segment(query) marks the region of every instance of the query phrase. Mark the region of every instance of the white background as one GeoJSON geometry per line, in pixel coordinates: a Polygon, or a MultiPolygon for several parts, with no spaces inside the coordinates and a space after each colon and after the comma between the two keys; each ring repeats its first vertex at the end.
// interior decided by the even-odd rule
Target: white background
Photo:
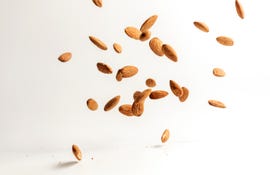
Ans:
{"type": "Polygon", "coordinates": [[[192,0],[186,1],[166,0],[131,1],[125,0],[103,0],[103,8],[98,8],[89,0],[45,0],[0,0],[0,81],[0,174],[7,174],[116,174],[205,174],[209,175],[270,174],[269,105],[270,89],[269,80],[270,76],[269,65],[269,12],[267,0],[241,0],[246,14],[244,21],[237,16],[233,0],[192,0]],[[154,89],[166,90],[170,93],[166,98],[159,100],[147,100],[144,114],[139,118],[129,118],[122,115],[116,108],[107,112],[102,111],[104,104],[114,96],[121,95],[120,104],[131,103],[133,91],[146,89],[145,80],[150,77],[154,78],[158,84],[154,89]],[[176,64],[165,57],[158,57],[149,49],[148,42],[135,41],[125,35],[124,28],[128,26],[138,27],[153,14],[158,14],[158,20],[151,29],[152,35],[173,46],[178,53],[179,59],[176,64]],[[169,83],[171,79],[190,89],[190,95],[186,103],[182,103],[170,92],[169,83]],[[115,76],[117,70],[126,65],[136,65],[140,72],[132,78],[117,82],[115,76]],[[94,46],[88,39],[89,35],[97,36],[109,46],[108,51],[103,51],[94,46]],[[215,37],[225,35],[234,39],[235,43],[234,47],[226,47],[217,43],[215,37]],[[99,72],[96,67],[96,62],[103,62],[110,65],[114,71],[113,75],[106,75],[99,72]],[[77,164],[71,150],[72,143],[79,145],[83,153],[83,160],[77,164]],[[210,27],[210,33],[204,33],[194,27],[193,21],[203,21],[210,27]],[[227,109],[213,108],[206,102],[210,99],[216,99],[226,103],[227,109]],[[57,58],[60,54],[68,50],[74,55],[68,63],[60,63],[57,58]],[[93,112],[86,107],[87,98],[95,98],[99,104],[99,109],[93,112]],[[226,72],[226,78],[217,78],[212,75],[213,67],[222,67],[226,72]],[[171,137],[167,143],[161,145],[160,136],[167,127],[171,132],[171,137]],[[113,42],[119,42],[123,48],[123,54],[116,54],[112,47],[113,42]]]}

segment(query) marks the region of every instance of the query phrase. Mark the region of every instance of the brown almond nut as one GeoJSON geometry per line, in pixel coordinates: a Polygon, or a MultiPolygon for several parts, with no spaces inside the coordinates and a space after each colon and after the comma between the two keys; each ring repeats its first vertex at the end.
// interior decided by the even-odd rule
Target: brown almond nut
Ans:
{"type": "Polygon", "coordinates": [[[189,90],[185,87],[180,88],[183,90],[183,93],[180,97],[179,95],[179,100],[182,102],[186,101],[186,99],[187,99],[189,95],[189,90]]]}
{"type": "Polygon", "coordinates": [[[156,55],[161,56],[165,55],[164,54],[162,50],[162,46],[163,44],[161,40],[159,38],[155,37],[153,38],[149,41],[150,50],[151,49],[156,55]]]}
{"type": "Polygon", "coordinates": [[[156,81],[154,79],[150,78],[148,78],[145,82],[145,84],[149,87],[155,87],[156,85],[156,81]]]}
{"type": "Polygon", "coordinates": [[[97,63],[97,67],[100,72],[107,74],[112,74],[113,72],[112,68],[109,66],[103,63],[99,63],[101,62],[97,63]]]}
{"type": "Polygon", "coordinates": [[[107,50],[108,49],[106,44],[99,39],[93,36],[89,36],[90,41],[94,44],[99,48],[103,50],[107,50]]]}
{"type": "Polygon", "coordinates": [[[139,39],[141,40],[139,41],[144,41],[148,40],[151,36],[151,32],[149,31],[146,31],[142,32],[139,39]]]}
{"type": "Polygon", "coordinates": [[[94,4],[98,7],[102,7],[102,0],[92,0],[94,4]]]}
{"type": "Polygon", "coordinates": [[[139,40],[141,35],[141,31],[134,27],[129,26],[131,27],[126,27],[125,29],[125,33],[131,38],[138,40],[139,40]]]}
{"type": "Polygon", "coordinates": [[[168,129],[165,129],[163,133],[162,132],[161,141],[163,143],[167,142],[170,136],[170,133],[168,129]]]}
{"type": "Polygon", "coordinates": [[[62,62],[66,62],[70,60],[72,56],[72,53],[68,52],[66,52],[62,54],[58,57],[58,60],[62,62]]]}
{"type": "Polygon", "coordinates": [[[139,117],[143,114],[144,110],[144,101],[140,101],[136,102],[136,100],[132,105],[132,111],[133,115],[139,117]]]}
{"type": "Polygon", "coordinates": [[[219,68],[214,68],[213,71],[213,75],[219,77],[224,77],[225,75],[225,71],[223,69],[219,68]]]}
{"type": "Polygon", "coordinates": [[[117,74],[116,75],[116,79],[117,81],[121,81],[123,77],[122,76],[121,70],[118,70],[117,74]]]}
{"type": "Polygon", "coordinates": [[[141,26],[140,31],[144,32],[148,30],[153,26],[156,21],[158,17],[157,15],[154,15],[150,17],[146,20],[145,21],[141,26]]]}
{"type": "Polygon", "coordinates": [[[135,100],[140,96],[141,92],[139,91],[135,91],[133,94],[133,99],[135,100]]]}
{"type": "Polygon", "coordinates": [[[112,109],[118,104],[120,100],[120,96],[118,96],[120,95],[116,96],[107,102],[105,106],[104,107],[104,111],[108,111],[112,109]]]}
{"type": "Polygon", "coordinates": [[[168,92],[163,90],[154,90],[156,91],[152,91],[149,97],[151,98],[149,99],[158,99],[166,97],[168,94],[168,92]]]}
{"type": "Polygon", "coordinates": [[[216,100],[208,100],[209,105],[216,107],[222,108],[226,108],[226,105],[225,107],[224,103],[221,102],[216,100]]]}
{"type": "Polygon", "coordinates": [[[167,44],[163,44],[162,47],[162,52],[171,60],[175,62],[177,62],[178,58],[176,52],[175,51],[171,46],[167,44]]]}
{"type": "Polygon", "coordinates": [[[115,51],[115,52],[120,53],[122,52],[122,46],[120,44],[116,43],[115,44],[114,42],[113,47],[115,51]]]}
{"type": "Polygon", "coordinates": [[[244,19],[244,11],[242,6],[238,0],[235,1],[235,6],[238,16],[242,19],[244,19]]]}
{"type": "Polygon", "coordinates": [[[80,149],[77,145],[73,144],[72,147],[72,151],[77,160],[81,160],[82,158],[82,154],[80,149]]]}
{"type": "Polygon", "coordinates": [[[233,46],[234,42],[231,38],[224,36],[220,36],[216,38],[217,42],[221,44],[221,45],[228,46],[233,46]]]}
{"type": "Polygon", "coordinates": [[[151,89],[147,89],[143,91],[142,91],[134,101],[137,102],[144,102],[147,97],[151,94],[152,90],[151,89]]]}
{"type": "Polygon", "coordinates": [[[121,105],[119,108],[119,112],[123,114],[124,115],[129,116],[133,116],[132,107],[132,105],[128,104],[123,104],[125,105],[121,105]]]}
{"type": "Polygon", "coordinates": [[[136,73],[137,75],[138,69],[137,67],[128,65],[129,66],[125,66],[119,70],[121,70],[122,77],[125,78],[131,77],[135,75],[136,73]]]}
{"type": "Polygon", "coordinates": [[[178,97],[182,96],[183,92],[183,89],[179,86],[181,85],[178,85],[175,81],[171,80],[169,82],[171,91],[172,91],[174,95],[178,97]]]}
{"type": "Polygon", "coordinates": [[[205,23],[196,21],[193,23],[195,26],[196,27],[202,31],[205,32],[209,32],[209,28],[208,27],[205,23]]]}
{"type": "Polygon", "coordinates": [[[87,105],[90,110],[94,111],[98,109],[98,103],[93,99],[91,98],[87,100],[87,105]]]}

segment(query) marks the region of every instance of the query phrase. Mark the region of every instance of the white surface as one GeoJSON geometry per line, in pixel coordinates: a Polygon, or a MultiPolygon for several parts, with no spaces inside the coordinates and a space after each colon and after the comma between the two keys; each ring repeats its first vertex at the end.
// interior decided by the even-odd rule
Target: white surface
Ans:
{"type": "Polygon", "coordinates": [[[247,16],[243,21],[235,13],[234,0],[226,1],[196,0],[184,1],[144,0],[130,1],[103,1],[104,7],[98,8],[89,0],[76,1],[50,0],[45,1],[29,0],[22,1],[14,0],[1,0],[0,5],[0,48],[0,107],[0,173],[5,174],[116,174],[259,174],[270,174],[269,107],[270,86],[268,82],[270,77],[269,68],[269,27],[267,23],[269,14],[266,0],[259,1],[241,0],[247,16]],[[128,118],[120,114],[116,108],[108,112],[103,111],[104,104],[111,98],[119,94],[121,98],[120,104],[132,102],[132,95],[135,90],[142,90],[146,88],[144,81],[150,76],[157,81],[157,89],[164,89],[170,93],[166,98],[156,101],[148,100],[142,118],[128,118]],[[140,26],[144,20],[154,14],[158,14],[158,20],[151,30],[153,36],[157,36],[174,47],[179,55],[179,60],[176,64],[164,57],[160,58],[153,54],[146,42],[135,41],[127,37],[123,31],[126,26],[140,26]],[[170,91],[168,83],[171,78],[190,89],[190,98],[184,103],[180,103],[170,91]],[[115,79],[116,70],[128,64],[139,66],[139,72],[135,77],[118,82],[115,79]],[[78,144],[83,151],[84,158],[82,162],[73,165],[74,158],[71,152],[71,144],[78,144]],[[95,47],[88,39],[88,35],[93,35],[103,40],[109,46],[109,50],[104,52],[95,47]],[[236,41],[234,47],[223,47],[214,40],[218,35],[228,35],[236,41]],[[96,62],[105,62],[114,68],[114,75],[104,75],[97,71],[96,62]],[[211,31],[206,34],[195,28],[192,23],[196,20],[206,22],[211,31]],[[227,109],[217,109],[208,105],[207,99],[219,99],[227,105],[227,109]],[[95,98],[100,106],[98,111],[89,111],[85,105],[88,98],[95,98]],[[62,63],[57,60],[58,55],[68,50],[74,54],[69,63],[62,63]],[[165,127],[171,130],[171,139],[161,147],[160,137],[165,127]],[[228,74],[223,78],[217,78],[212,75],[213,67],[222,67],[228,74]],[[123,45],[123,54],[116,54],[112,48],[113,41],[123,45]]]}

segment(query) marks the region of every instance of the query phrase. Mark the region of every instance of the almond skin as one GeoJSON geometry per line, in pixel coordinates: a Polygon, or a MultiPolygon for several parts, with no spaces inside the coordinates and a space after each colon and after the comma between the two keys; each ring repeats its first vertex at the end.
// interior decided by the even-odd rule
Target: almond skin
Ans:
{"type": "Polygon", "coordinates": [[[138,68],[134,66],[128,65],[129,66],[124,66],[124,67],[120,69],[121,73],[123,78],[126,78],[134,76],[136,73],[137,75],[138,69],[138,68]]]}
{"type": "Polygon", "coordinates": [[[217,42],[221,44],[221,45],[228,46],[233,46],[234,45],[234,41],[230,38],[225,36],[220,36],[216,38],[217,42]]]}
{"type": "Polygon", "coordinates": [[[106,44],[99,39],[93,36],[89,36],[90,41],[94,44],[99,48],[103,50],[107,50],[108,48],[106,44]]]}
{"type": "Polygon", "coordinates": [[[208,100],[209,105],[216,107],[222,108],[226,108],[226,106],[224,105],[225,104],[217,100],[208,100]]]}
{"type": "Polygon", "coordinates": [[[68,52],[66,52],[62,54],[58,57],[58,60],[62,62],[66,62],[70,60],[72,56],[72,53],[68,52]]]}
{"type": "Polygon", "coordinates": [[[98,7],[102,7],[102,0],[92,0],[94,4],[98,7]]]}
{"type": "Polygon", "coordinates": [[[151,49],[156,55],[161,56],[165,55],[164,54],[162,50],[162,46],[163,44],[161,40],[159,38],[155,37],[153,38],[149,41],[150,50],[151,49]]]}
{"type": "Polygon", "coordinates": [[[140,31],[144,32],[148,30],[153,26],[156,21],[158,17],[157,15],[154,15],[150,17],[146,20],[145,21],[141,26],[140,31]]]}
{"type": "Polygon", "coordinates": [[[182,96],[183,92],[183,89],[179,86],[181,85],[178,85],[175,81],[171,80],[169,82],[171,91],[172,91],[174,95],[178,97],[182,96]]]}
{"type": "Polygon", "coordinates": [[[98,103],[93,99],[91,98],[87,100],[87,105],[90,110],[94,111],[98,109],[98,103]]]}
{"type": "Polygon", "coordinates": [[[121,105],[119,108],[119,112],[123,114],[124,115],[129,116],[133,116],[132,107],[132,105],[128,104],[123,104],[125,105],[121,105]]]}
{"type": "Polygon", "coordinates": [[[131,27],[126,27],[125,29],[125,33],[131,38],[138,40],[139,40],[142,32],[136,28],[134,27],[129,26],[131,27]]]}
{"type": "Polygon", "coordinates": [[[115,51],[115,52],[120,53],[122,52],[122,46],[120,44],[116,43],[115,44],[114,42],[113,47],[115,51]]]}
{"type": "Polygon", "coordinates": [[[148,78],[145,82],[145,84],[149,87],[155,87],[156,85],[156,81],[154,79],[150,78],[148,78]]]}
{"type": "Polygon", "coordinates": [[[163,90],[154,90],[156,91],[152,91],[149,97],[151,98],[149,99],[158,99],[166,97],[168,94],[168,92],[163,90]]]}
{"type": "Polygon", "coordinates": [[[226,73],[225,72],[223,69],[219,68],[214,68],[213,71],[213,75],[219,77],[224,77],[226,73]]]}
{"type": "Polygon", "coordinates": [[[148,40],[151,36],[151,32],[149,31],[146,31],[142,32],[139,39],[141,40],[139,41],[144,41],[148,40]]]}
{"type": "Polygon", "coordinates": [[[163,133],[162,132],[161,141],[163,143],[167,142],[170,136],[170,133],[168,129],[165,129],[163,133]]]}
{"type": "Polygon", "coordinates": [[[73,144],[72,147],[72,151],[77,160],[81,160],[82,158],[82,154],[80,149],[77,145],[73,144]]]}
{"type": "Polygon", "coordinates": [[[209,32],[209,30],[208,26],[204,23],[202,22],[196,21],[193,23],[195,26],[196,27],[200,30],[204,32],[209,32]]]}
{"type": "Polygon", "coordinates": [[[238,0],[235,1],[235,7],[238,15],[241,19],[245,19],[244,18],[245,14],[244,16],[244,11],[242,6],[238,0]]]}
{"type": "Polygon", "coordinates": [[[176,52],[175,51],[171,46],[167,44],[163,44],[162,47],[162,52],[171,60],[175,62],[177,62],[178,58],[176,52]]]}
{"type": "Polygon", "coordinates": [[[105,106],[104,107],[104,111],[108,111],[112,109],[118,104],[120,100],[120,96],[118,96],[120,95],[116,96],[107,102],[105,106]]]}
{"type": "Polygon", "coordinates": [[[99,63],[101,62],[97,63],[97,67],[100,72],[107,74],[112,74],[113,72],[112,68],[109,66],[103,63],[99,63]]]}
{"type": "Polygon", "coordinates": [[[180,88],[183,90],[183,93],[180,97],[179,95],[179,99],[181,102],[185,102],[189,95],[189,90],[185,87],[180,88]]]}

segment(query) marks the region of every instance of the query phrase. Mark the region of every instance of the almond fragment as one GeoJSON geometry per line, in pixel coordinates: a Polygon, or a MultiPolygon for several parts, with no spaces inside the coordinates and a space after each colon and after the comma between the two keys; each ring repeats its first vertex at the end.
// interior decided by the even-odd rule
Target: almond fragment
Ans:
{"type": "Polygon", "coordinates": [[[153,38],[149,41],[149,45],[151,49],[155,54],[159,56],[163,56],[164,54],[162,50],[162,46],[163,44],[161,40],[159,38],[155,37],[153,38]]]}
{"type": "Polygon", "coordinates": [[[167,44],[163,44],[162,47],[162,52],[171,60],[175,62],[177,62],[178,58],[176,52],[175,51],[171,46],[167,44]]]}
{"type": "Polygon", "coordinates": [[[179,100],[182,102],[186,101],[186,99],[187,99],[189,95],[189,90],[185,87],[180,88],[183,90],[183,93],[180,97],[179,95],[179,100]]]}
{"type": "Polygon", "coordinates": [[[244,19],[244,11],[242,6],[238,0],[235,1],[235,6],[238,16],[242,19],[244,19]]]}
{"type": "Polygon", "coordinates": [[[92,0],[94,4],[98,7],[102,7],[102,0],[92,0]]]}
{"type": "Polygon", "coordinates": [[[234,42],[231,38],[224,36],[220,36],[216,38],[217,42],[225,46],[233,46],[234,42]]]}
{"type": "Polygon", "coordinates": [[[209,32],[209,28],[208,27],[205,23],[196,21],[193,23],[195,26],[196,27],[202,31],[205,32],[209,32]]]}
{"type": "Polygon", "coordinates": [[[149,97],[151,98],[149,99],[158,99],[166,97],[168,94],[168,92],[163,90],[154,90],[156,91],[152,91],[149,97]]]}
{"type": "Polygon", "coordinates": [[[156,85],[156,81],[154,79],[150,78],[148,78],[145,82],[145,84],[149,87],[155,87],[156,85]]]}
{"type": "Polygon", "coordinates": [[[211,105],[215,107],[223,108],[227,108],[226,107],[224,104],[224,103],[221,102],[216,100],[208,100],[209,105],[211,105]]]}
{"type": "Polygon", "coordinates": [[[150,17],[141,25],[140,31],[144,32],[148,30],[153,26],[156,21],[158,17],[157,15],[154,15],[150,17]]]}
{"type": "Polygon", "coordinates": [[[123,114],[124,115],[129,116],[133,116],[132,107],[132,105],[128,104],[123,104],[125,105],[121,105],[119,108],[119,112],[123,114]]]}
{"type": "Polygon", "coordinates": [[[134,66],[128,65],[129,66],[124,66],[124,67],[120,69],[121,73],[123,78],[126,78],[134,76],[136,73],[137,75],[138,69],[138,68],[134,66]]]}
{"type": "Polygon", "coordinates": [[[144,41],[148,40],[151,36],[151,32],[149,31],[145,31],[143,32],[142,32],[139,39],[142,41],[144,41]]]}
{"type": "Polygon", "coordinates": [[[113,72],[112,68],[109,66],[103,63],[99,63],[101,62],[97,63],[97,67],[100,72],[107,74],[112,74],[113,72]]]}
{"type": "Polygon", "coordinates": [[[131,38],[138,40],[139,40],[141,35],[141,31],[134,27],[126,27],[125,29],[125,33],[131,38]]]}
{"type": "Polygon", "coordinates": [[[224,77],[225,75],[225,71],[223,69],[219,68],[214,68],[213,71],[213,75],[217,76],[218,77],[224,77]]]}
{"type": "Polygon", "coordinates": [[[165,129],[163,133],[162,132],[161,141],[163,143],[167,142],[170,136],[170,133],[168,129],[165,129]]]}
{"type": "Polygon", "coordinates": [[[98,106],[98,103],[93,99],[91,98],[87,100],[87,105],[89,109],[93,111],[97,110],[98,106]]]}
{"type": "Polygon", "coordinates": [[[172,91],[174,95],[178,97],[182,96],[183,92],[183,89],[179,86],[181,85],[178,85],[175,81],[171,80],[169,82],[171,91],[172,91]]]}
{"type": "Polygon", "coordinates": [[[77,160],[81,160],[82,158],[82,154],[80,149],[77,145],[73,144],[72,147],[72,151],[77,160]]]}
{"type": "Polygon", "coordinates": [[[58,57],[58,60],[62,62],[66,62],[70,60],[72,56],[72,53],[68,52],[66,52],[62,54],[58,57]]]}
{"type": "Polygon", "coordinates": [[[114,42],[113,47],[115,51],[115,52],[120,53],[122,52],[122,46],[120,44],[116,43],[115,44],[114,42]]]}
{"type": "Polygon", "coordinates": [[[112,109],[118,104],[120,100],[120,96],[118,96],[120,95],[116,96],[107,102],[105,106],[104,107],[104,111],[108,111],[112,109]]]}
{"type": "Polygon", "coordinates": [[[94,44],[99,48],[103,50],[107,50],[108,49],[106,44],[99,39],[93,36],[89,36],[90,41],[94,44]]]}

